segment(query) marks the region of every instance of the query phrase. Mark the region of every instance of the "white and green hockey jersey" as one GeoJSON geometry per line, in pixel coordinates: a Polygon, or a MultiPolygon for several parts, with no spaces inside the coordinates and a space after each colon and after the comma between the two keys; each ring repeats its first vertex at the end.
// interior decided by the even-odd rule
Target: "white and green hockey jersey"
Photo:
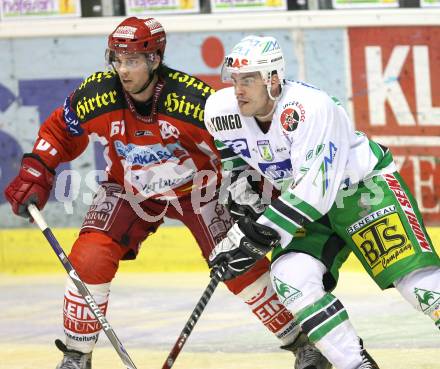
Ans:
{"type": "Polygon", "coordinates": [[[214,138],[222,156],[222,163],[224,170],[232,170],[255,169],[282,191],[281,196],[271,202],[257,222],[275,228],[281,236],[281,246],[287,246],[298,228],[321,217],[328,212],[333,205],[339,191],[377,174],[391,173],[396,170],[391,154],[387,149],[370,140],[363,134],[354,130],[353,125],[344,109],[324,92],[312,86],[299,82],[286,81],[281,98],[277,104],[269,130],[264,134],[253,117],[245,117],[240,114],[233,87],[220,90],[208,98],[205,109],[205,125],[214,138]]]}

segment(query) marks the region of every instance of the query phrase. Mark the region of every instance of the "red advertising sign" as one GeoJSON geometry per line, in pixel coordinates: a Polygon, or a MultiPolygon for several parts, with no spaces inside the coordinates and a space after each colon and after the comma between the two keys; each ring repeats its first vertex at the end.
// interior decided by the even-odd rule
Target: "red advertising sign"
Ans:
{"type": "Polygon", "coordinates": [[[357,129],[366,133],[374,140],[391,148],[402,174],[416,197],[426,222],[432,224],[440,224],[440,27],[428,27],[366,27],[352,28],[348,30],[349,39],[354,117],[357,129]]]}

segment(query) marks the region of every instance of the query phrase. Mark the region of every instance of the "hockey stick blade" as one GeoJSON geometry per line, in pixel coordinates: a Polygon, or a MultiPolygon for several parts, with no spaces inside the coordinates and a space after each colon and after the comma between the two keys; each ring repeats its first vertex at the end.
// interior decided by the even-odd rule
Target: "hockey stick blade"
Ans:
{"type": "Polygon", "coordinates": [[[45,221],[38,208],[34,204],[28,205],[28,211],[44,235],[64,267],[71,279],[86,302],[89,308],[102,327],[109,340],[122,360],[127,369],[137,369],[135,365],[119,339],[107,320],[105,316],[101,311],[87,287],[79,277],[70,261],[45,221]]]}
{"type": "Polygon", "coordinates": [[[209,283],[195,307],[190,317],[186,323],[184,327],[172,349],[164,363],[161,369],[171,369],[177,357],[185,344],[195,325],[199,319],[206,306],[219,283],[222,277],[225,272],[225,268],[226,267],[222,266],[213,271],[213,274],[209,283]]]}

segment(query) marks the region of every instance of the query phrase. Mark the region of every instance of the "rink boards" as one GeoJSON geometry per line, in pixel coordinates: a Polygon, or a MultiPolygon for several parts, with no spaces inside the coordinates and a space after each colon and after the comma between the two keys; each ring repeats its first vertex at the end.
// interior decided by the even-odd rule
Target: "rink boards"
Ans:
{"type": "MultiPolygon", "coordinates": [[[[133,261],[122,262],[120,271],[125,272],[195,272],[208,270],[200,251],[192,235],[185,227],[177,226],[162,226],[157,232],[149,237],[143,244],[137,259],[133,261]]],[[[64,273],[63,269],[56,259],[51,248],[39,230],[31,228],[27,229],[0,230],[0,272],[9,274],[64,273]]],[[[67,254],[79,233],[77,228],[59,228],[52,231],[67,254]]],[[[437,251],[440,252],[440,227],[429,227],[428,232],[437,251]]],[[[344,265],[342,270],[353,271],[361,271],[363,266],[351,255],[344,265]]]]}

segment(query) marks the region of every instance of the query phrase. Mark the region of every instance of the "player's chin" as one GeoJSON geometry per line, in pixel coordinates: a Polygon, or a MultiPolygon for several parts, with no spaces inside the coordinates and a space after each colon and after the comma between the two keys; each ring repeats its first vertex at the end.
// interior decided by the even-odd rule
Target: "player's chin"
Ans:
{"type": "Polygon", "coordinates": [[[252,110],[250,106],[249,107],[249,103],[245,102],[240,102],[238,106],[240,111],[241,115],[246,116],[252,116],[254,115],[252,110]]]}

